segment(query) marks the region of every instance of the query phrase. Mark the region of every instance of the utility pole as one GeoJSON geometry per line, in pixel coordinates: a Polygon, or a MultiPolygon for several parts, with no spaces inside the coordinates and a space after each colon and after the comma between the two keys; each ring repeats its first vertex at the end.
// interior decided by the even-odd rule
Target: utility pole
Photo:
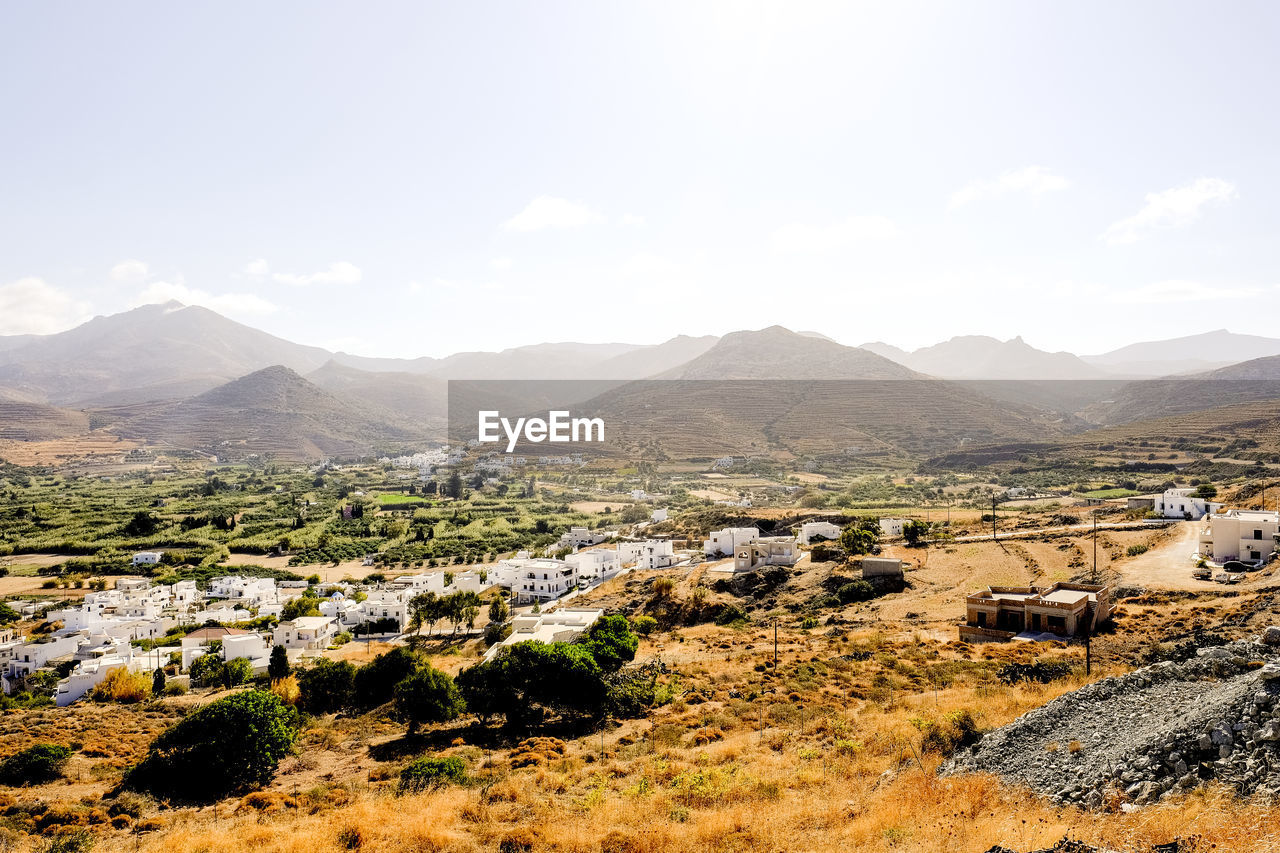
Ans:
{"type": "Polygon", "coordinates": [[[778,665],[778,620],[775,616],[773,625],[774,631],[773,654],[775,673],[778,665]]]}
{"type": "Polygon", "coordinates": [[[996,504],[996,496],[994,491],[991,496],[992,502],[992,515],[993,537],[993,541],[997,541],[996,519],[997,521],[996,511],[997,513],[996,504]]]}
{"type": "Polygon", "coordinates": [[[1097,533],[1098,529],[1097,510],[1095,509],[1093,513],[1093,566],[1092,581],[1095,585],[1098,580],[1097,549],[1097,533]]]}

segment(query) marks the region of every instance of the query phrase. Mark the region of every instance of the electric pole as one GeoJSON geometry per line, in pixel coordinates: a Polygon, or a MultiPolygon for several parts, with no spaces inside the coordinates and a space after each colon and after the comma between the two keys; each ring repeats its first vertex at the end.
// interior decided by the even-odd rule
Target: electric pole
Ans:
{"type": "Polygon", "coordinates": [[[993,537],[993,541],[996,541],[997,537],[996,522],[997,517],[996,514],[997,511],[996,506],[996,494],[993,492],[991,497],[992,501],[992,515],[993,537]]]}
{"type": "Polygon", "coordinates": [[[1095,509],[1093,513],[1093,569],[1092,580],[1095,585],[1098,581],[1097,548],[1097,533],[1098,529],[1097,510],[1095,509]]]}

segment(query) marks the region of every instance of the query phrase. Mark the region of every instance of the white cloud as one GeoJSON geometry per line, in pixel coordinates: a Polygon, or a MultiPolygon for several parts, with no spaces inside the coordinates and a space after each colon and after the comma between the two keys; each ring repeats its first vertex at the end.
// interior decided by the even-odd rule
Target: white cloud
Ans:
{"type": "Polygon", "coordinates": [[[277,310],[277,306],[253,293],[234,293],[214,294],[187,286],[181,282],[156,281],[149,284],[133,301],[133,305],[158,304],[174,300],[187,305],[199,305],[221,313],[244,316],[260,316],[270,314],[277,310]]]}
{"type": "Polygon", "coordinates": [[[520,213],[503,223],[502,228],[509,231],[528,232],[556,228],[573,228],[604,222],[603,215],[589,207],[584,202],[549,196],[541,196],[530,202],[520,213]]]}
{"type": "Polygon", "coordinates": [[[250,276],[259,277],[264,277],[270,274],[270,270],[268,262],[264,259],[259,258],[251,261],[244,267],[244,273],[250,276]]]}
{"type": "Polygon", "coordinates": [[[828,225],[817,225],[794,223],[780,227],[771,234],[770,243],[774,251],[784,253],[812,253],[829,251],[858,243],[891,240],[901,235],[901,231],[893,221],[883,216],[856,216],[828,225]]]}
{"type": "Polygon", "coordinates": [[[149,272],[149,265],[145,262],[135,259],[126,259],[113,266],[110,271],[110,277],[114,280],[120,282],[139,282],[145,280],[149,272]]]}
{"type": "Polygon", "coordinates": [[[1236,188],[1232,183],[1216,178],[1199,178],[1193,182],[1157,193],[1150,193],[1145,196],[1146,204],[1137,214],[1113,223],[1102,236],[1103,241],[1113,245],[1134,243],[1153,230],[1182,227],[1198,219],[1202,208],[1208,205],[1226,202],[1236,197],[1236,188]]]}
{"type": "Polygon", "coordinates": [[[1120,304],[1154,304],[1177,303],[1240,299],[1258,296],[1267,292],[1268,288],[1252,286],[1218,287],[1190,280],[1167,280],[1124,291],[1111,291],[1107,297],[1108,301],[1120,304]]]}
{"type": "MultiPolygon", "coordinates": [[[[362,280],[362,271],[353,264],[345,261],[331,262],[326,269],[311,274],[275,273],[272,277],[274,281],[294,286],[327,285],[350,285],[358,283],[362,280]]],[[[265,261],[261,268],[265,269],[265,261]]]]}
{"type": "Polygon", "coordinates": [[[645,217],[636,214],[626,213],[619,219],[619,224],[626,226],[642,226],[646,224],[645,217]]]}
{"type": "Polygon", "coordinates": [[[500,258],[495,258],[490,261],[490,266],[496,270],[508,270],[512,268],[514,264],[513,260],[509,258],[504,257],[500,258]]]}
{"type": "Polygon", "coordinates": [[[952,194],[949,206],[953,209],[972,202],[1016,193],[1025,194],[1035,197],[1048,192],[1064,190],[1070,185],[1066,178],[1052,173],[1040,166],[1030,166],[1020,169],[1006,172],[994,179],[974,181],[952,194]]]}
{"type": "Polygon", "coordinates": [[[90,307],[87,302],[75,298],[37,277],[25,277],[0,286],[0,335],[29,334],[49,334],[65,330],[89,319],[90,307]]]}

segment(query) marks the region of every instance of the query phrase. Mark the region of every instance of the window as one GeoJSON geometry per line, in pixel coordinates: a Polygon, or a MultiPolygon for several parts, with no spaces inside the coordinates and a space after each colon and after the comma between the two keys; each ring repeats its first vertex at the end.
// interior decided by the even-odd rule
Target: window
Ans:
{"type": "Polygon", "coordinates": [[[1256,528],[1253,533],[1253,540],[1262,540],[1262,530],[1256,528]]]}

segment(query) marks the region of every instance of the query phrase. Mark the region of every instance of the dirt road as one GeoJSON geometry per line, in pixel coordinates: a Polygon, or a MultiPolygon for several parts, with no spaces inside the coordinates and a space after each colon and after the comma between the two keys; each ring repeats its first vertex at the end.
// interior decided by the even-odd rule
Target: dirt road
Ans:
{"type": "Polygon", "coordinates": [[[1191,556],[1198,548],[1198,533],[1201,528],[1200,522],[1177,522],[1170,538],[1139,556],[1121,561],[1116,566],[1125,583],[1150,588],[1186,590],[1248,590],[1274,581],[1275,562],[1260,571],[1247,573],[1244,581],[1236,585],[1225,585],[1208,580],[1197,580],[1190,575],[1195,565],[1191,556]]]}

